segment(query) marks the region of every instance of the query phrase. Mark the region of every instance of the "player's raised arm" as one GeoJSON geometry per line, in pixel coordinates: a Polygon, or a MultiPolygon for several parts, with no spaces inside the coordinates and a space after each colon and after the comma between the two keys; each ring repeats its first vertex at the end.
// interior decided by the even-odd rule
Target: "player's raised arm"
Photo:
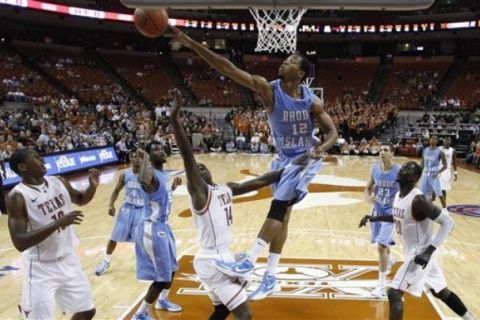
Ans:
{"type": "Polygon", "coordinates": [[[89,169],[89,186],[84,190],[78,190],[72,187],[69,181],[62,177],[58,177],[62,183],[63,183],[70,195],[72,202],[77,205],[82,206],[88,204],[93,198],[96,192],[99,182],[100,176],[100,172],[96,169],[89,169]]]}
{"type": "Polygon", "coordinates": [[[152,166],[150,162],[150,156],[145,150],[141,149],[137,149],[137,153],[142,162],[139,172],[138,179],[144,191],[151,193],[158,189],[158,181],[153,172],[152,166]]]}
{"type": "Polygon", "coordinates": [[[192,147],[183,127],[179,113],[181,106],[181,94],[177,88],[171,91],[174,99],[172,108],[170,112],[171,121],[175,136],[176,142],[183,160],[187,178],[187,188],[192,200],[193,207],[197,210],[202,210],[207,203],[208,195],[208,185],[202,177],[194,156],[192,147]]]}
{"type": "Polygon", "coordinates": [[[267,90],[272,91],[272,86],[265,78],[257,75],[252,75],[238,68],[230,61],[224,57],[210,50],[200,43],[197,42],[184,33],[176,27],[171,26],[171,28],[175,34],[175,39],[185,46],[190,48],[194,51],[212,67],[225,76],[230,78],[237,83],[256,92],[265,93],[267,90]]]}

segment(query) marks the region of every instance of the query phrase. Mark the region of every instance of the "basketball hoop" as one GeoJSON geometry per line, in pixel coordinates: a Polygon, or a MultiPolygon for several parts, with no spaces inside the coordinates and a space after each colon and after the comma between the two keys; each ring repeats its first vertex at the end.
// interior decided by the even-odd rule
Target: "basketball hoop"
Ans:
{"type": "Polygon", "coordinates": [[[280,52],[291,53],[295,52],[296,48],[298,26],[302,17],[307,10],[300,7],[298,8],[279,10],[275,9],[271,10],[258,9],[254,8],[249,9],[253,17],[255,18],[258,30],[258,37],[256,51],[280,52]]]}

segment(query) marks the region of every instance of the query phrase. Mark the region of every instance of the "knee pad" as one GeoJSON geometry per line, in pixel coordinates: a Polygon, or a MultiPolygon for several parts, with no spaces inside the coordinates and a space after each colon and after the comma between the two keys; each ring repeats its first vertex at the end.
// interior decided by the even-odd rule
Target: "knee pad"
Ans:
{"type": "Polygon", "coordinates": [[[152,286],[158,291],[160,292],[170,283],[166,282],[162,282],[154,281],[152,284],[152,286]]]}
{"type": "Polygon", "coordinates": [[[283,223],[283,222],[288,211],[289,203],[289,201],[276,200],[272,200],[269,212],[268,213],[267,218],[273,219],[279,221],[283,223]]]}
{"type": "Polygon", "coordinates": [[[451,291],[446,288],[437,293],[432,289],[430,289],[431,292],[433,296],[443,301],[446,301],[450,295],[451,291]]]}

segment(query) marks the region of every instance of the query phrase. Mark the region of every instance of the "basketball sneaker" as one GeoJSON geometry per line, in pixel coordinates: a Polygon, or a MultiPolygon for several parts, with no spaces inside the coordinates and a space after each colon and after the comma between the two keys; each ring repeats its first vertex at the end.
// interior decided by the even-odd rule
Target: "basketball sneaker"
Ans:
{"type": "Polygon", "coordinates": [[[387,297],[385,287],[383,284],[378,284],[375,288],[371,293],[371,295],[377,298],[381,298],[379,299],[385,298],[387,297]]]}
{"type": "Polygon", "coordinates": [[[254,265],[249,255],[243,253],[238,260],[232,262],[228,262],[221,260],[215,260],[215,265],[218,270],[227,275],[235,277],[244,277],[249,276],[252,271],[253,271],[254,265]]]}
{"type": "Polygon", "coordinates": [[[144,312],[146,313],[141,313],[135,314],[132,318],[132,320],[153,320],[153,319],[148,312],[144,312]]]}
{"type": "Polygon", "coordinates": [[[110,266],[110,262],[106,261],[108,260],[103,259],[99,266],[97,268],[95,272],[96,275],[99,276],[105,273],[106,271],[110,266]]]}
{"type": "Polygon", "coordinates": [[[389,260],[387,265],[387,269],[386,270],[388,276],[391,273],[392,269],[392,268],[397,261],[397,260],[393,255],[389,260]]]}
{"type": "Polygon", "coordinates": [[[270,272],[266,271],[263,276],[262,280],[259,286],[253,293],[249,295],[249,299],[252,300],[259,300],[263,299],[269,295],[280,290],[280,286],[277,283],[276,276],[270,272]]]}
{"type": "Polygon", "coordinates": [[[173,303],[168,300],[168,298],[159,298],[156,303],[155,305],[155,309],[160,310],[166,310],[170,312],[178,312],[182,311],[182,307],[180,305],[173,303]]]}

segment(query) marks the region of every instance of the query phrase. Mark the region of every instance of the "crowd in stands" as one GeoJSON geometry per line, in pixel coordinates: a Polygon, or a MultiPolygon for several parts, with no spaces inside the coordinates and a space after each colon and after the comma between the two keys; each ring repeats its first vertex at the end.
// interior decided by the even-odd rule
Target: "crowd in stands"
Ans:
{"type": "Polygon", "coordinates": [[[440,79],[439,72],[432,70],[427,70],[420,72],[416,70],[397,70],[390,76],[395,79],[391,81],[399,84],[393,88],[389,93],[388,91],[384,101],[396,104],[402,109],[423,109],[427,102],[427,98],[431,96],[436,91],[438,83],[440,79]]]}
{"type": "MultiPolygon", "coordinates": [[[[4,61],[1,71],[2,89],[12,100],[33,102],[33,109],[28,111],[4,112],[0,117],[0,146],[6,159],[18,147],[32,147],[42,154],[107,145],[115,145],[121,162],[128,162],[129,152],[153,139],[165,145],[168,152],[175,152],[176,145],[169,117],[169,97],[165,96],[158,100],[158,104],[151,109],[128,96],[120,85],[110,80],[98,70],[97,63],[84,55],[79,48],[60,50],[50,48],[35,51],[32,55],[41,68],[56,79],[67,85],[85,104],[80,103],[76,98],[68,98],[53,90],[51,96],[30,90],[45,82],[41,75],[26,68],[21,69],[22,63],[20,56],[0,52],[0,56],[4,61]],[[15,76],[14,70],[22,70],[15,76]]],[[[201,152],[231,152],[270,153],[274,151],[274,144],[265,110],[261,107],[241,106],[239,87],[197,58],[186,55],[173,59],[183,76],[185,86],[196,94],[201,106],[223,105],[234,106],[225,118],[233,131],[210,119],[186,111],[182,112],[183,122],[187,133],[195,149],[201,152]]],[[[346,155],[377,155],[381,143],[376,139],[385,128],[394,124],[398,113],[398,106],[416,106],[434,92],[441,76],[441,68],[426,69],[419,72],[408,70],[395,70],[392,75],[400,85],[395,87],[385,98],[382,103],[372,103],[367,100],[367,95],[344,85],[344,79],[337,74],[339,93],[334,99],[327,99],[325,109],[339,130],[340,136],[333,152],[346,155]]],[[[439,115],[425,115],[421,121],[408,124],[404,137],[413,141],[416,152],[420,152],[430,135],[452,136],[454,141],[458,140],[462,130],[472,131],[474,137],[466,161],[480,166],[478,142],[480,115],[477,109],[477,113],[462,113],[439,115]]],[[[150,82],[159,62],[155,56],[144,56],[136,63],[129,67],[130,55],[101,53],[115,67],[118,73],[134,85],[150,82]],[[127,77],[130,72],[134,81],[127,77]]],[[[463,108],[460,98],[452,96],[438,100],[438,108],[447,111],[455,111],[463,108]]],[[[277,59],[268,62],[251,61],[245,65],[252,70],[266,71],[260,68],[278,64],[277,59]]],[[[32,46],[26,46],[20,50],[29,51],[32,46]]],[[[276,69],[270,68],[270,72],[276,73],[276,69]]],[[[239,54],[230,54],[238,59],[239,54]]],[[[150,91],[157,92],[153,86],[150,91]]]]}

